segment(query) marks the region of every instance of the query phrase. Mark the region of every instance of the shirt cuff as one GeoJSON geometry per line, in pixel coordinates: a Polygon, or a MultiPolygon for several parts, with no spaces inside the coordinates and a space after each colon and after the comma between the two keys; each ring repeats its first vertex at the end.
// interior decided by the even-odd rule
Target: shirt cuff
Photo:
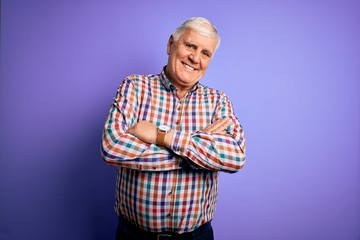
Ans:
{"type": "Polygon", "coordinates": [[[188,147],[189,143],[191,139],[191,135],[188,133],[175,130],[174,129],[174,133],[172,141],[171,146],[170,146],[174,153],[175,153],[181,156],[185,156],[186,150],[188,147]]]}

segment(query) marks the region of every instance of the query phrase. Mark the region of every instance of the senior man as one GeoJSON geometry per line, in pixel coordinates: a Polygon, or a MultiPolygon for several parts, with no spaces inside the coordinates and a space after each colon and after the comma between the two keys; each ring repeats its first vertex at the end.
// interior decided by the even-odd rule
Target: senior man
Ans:
{"type": "Polygon", "coordinates": [[[147,75],[131,75],[123,80],[112,103],[104,128],[101,149],[102,157],[108,164],[117,166],[116,198],[115,209],[119,219],[116,239],[125,240],[144,240],[175,239],[210,240],[214,239],[211,223],[213,217],[218,194],[218,177],[220,171],[234,173],[241,169],[245,162],[245,138],[243,130],[233,110],[232,104],[227,96],[222,92],[206,86],[199,82],[204,75],[220,43],[220,38],[214,25],[207,19],[200,17],[193,17],[182,23],[170,37],[167,46],[168,62],[159,74],[147,75]]]}

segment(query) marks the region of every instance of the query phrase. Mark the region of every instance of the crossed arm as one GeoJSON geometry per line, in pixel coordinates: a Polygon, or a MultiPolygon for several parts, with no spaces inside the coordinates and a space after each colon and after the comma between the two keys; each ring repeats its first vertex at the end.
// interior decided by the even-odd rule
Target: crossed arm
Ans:
{"type": "MultiPolygon", "coordinates": [[[[129,133],[133,135],[142,141],[146,143],[152,144],[156,144],[157,130],[157,126],[152,123],[148,121],[141,121],[137,123],[132,127],[127,130],[127,133],[129,133]]],[[[217,133],[218,134],[225,134],[226,132],[226,128],[231,125],[231,120],[230,122],[229,118],[225,118],[216,121],[204,129],[203,132],[205,132],[211,134],[217,133]]],[[[172,141],[174,133],[173,129],[166,134],[165,139],[165,147],[170,148],[171,146],[172,141]]]]}
{"type": "Polygon", "coordinates": [[[138,97],[131,82],[127,80],[120,88],[116,97],[112,105],[104,128],[101,149],[101,153],[103,158],[108,164],[118,166],[140,170],[151,171],[167,171],[181,168],[184,161],[188,162],[192,167],[215,171],[235,172],[241,169],[245,162],[245,153],[246,143],[244,134],[241,126],[234,114],[229,99],[225,96],[220,100],[216,111],[213,116],[214,122],[208,126],[195,132],[181,131],[174,129],[167,133],[165,137],[165,147],[156,145],[157,128],[155,124],[147,121],[141,121],[137,122],[138,102],[138,97]]]}

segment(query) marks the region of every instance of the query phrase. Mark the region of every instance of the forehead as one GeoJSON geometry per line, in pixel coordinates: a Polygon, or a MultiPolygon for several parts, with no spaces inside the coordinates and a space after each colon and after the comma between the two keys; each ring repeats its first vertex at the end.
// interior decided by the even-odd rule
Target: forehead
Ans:
{"type": "Polygon", "coordinates": [[[205,36],[201,34],[195,30],[189,28],[189,29],[184,30],[184,31],[179,38],[179,41],[182,41],[193,44],[202,49],[207,50],[213,53],[215,50],[217,42],[217,38],[215,37],[211,37],[205,36]]]}

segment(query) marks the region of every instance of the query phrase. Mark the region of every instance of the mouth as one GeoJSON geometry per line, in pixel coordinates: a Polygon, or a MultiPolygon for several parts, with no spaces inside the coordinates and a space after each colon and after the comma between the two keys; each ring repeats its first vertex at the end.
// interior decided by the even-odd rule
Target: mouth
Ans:
{"type": "Polygon", "coordinates": [[[186,66],[184,67],[191,71],[193,71],[197,70],[197,69],[185,63],[181,63],[184,65],[182,66],[186,66]]]}

